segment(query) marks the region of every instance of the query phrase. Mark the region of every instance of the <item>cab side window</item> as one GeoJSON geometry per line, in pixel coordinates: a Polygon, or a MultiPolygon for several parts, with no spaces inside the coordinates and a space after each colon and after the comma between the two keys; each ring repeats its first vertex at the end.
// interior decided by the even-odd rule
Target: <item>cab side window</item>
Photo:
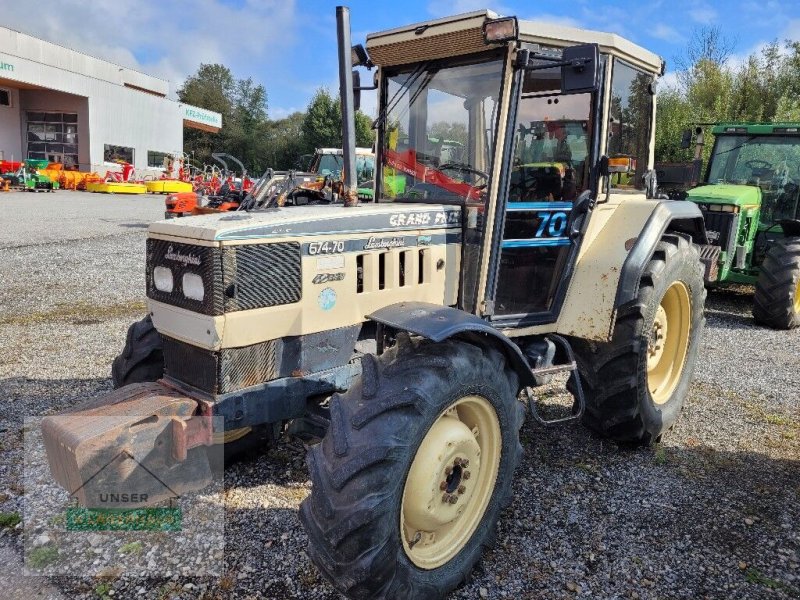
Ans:
{"type": "Polygon", "coordinates": [[[611,176],[611,187],[644,190],[644,175],[648,167],[650,134],[652,123],[653,97],[650,91],[650,85],[653,80],[652,76],[638,70],[619,59],[614,59],[612,75],[608,152],[610,158],[623,157],[632,159],[631,173],[616,173],[611,176]]]}

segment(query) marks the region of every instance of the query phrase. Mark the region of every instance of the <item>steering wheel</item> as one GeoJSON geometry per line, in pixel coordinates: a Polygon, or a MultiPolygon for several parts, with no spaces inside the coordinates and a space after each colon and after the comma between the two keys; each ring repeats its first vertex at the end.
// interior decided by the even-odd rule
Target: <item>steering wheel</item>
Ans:
{"type": "Polygon", "coordinates": [[[753,171],[760,170],[765,170],[772,171],[772,164],[764,160],[756,159],[745,161],[744,165],[753,171]]]}
{"type": "Polygon", "coordinates": [[[473,175],[482,178],[483,182],[479,184],[477,181],[472,187],[478,189],[482,189],[488,184],[489,176],[488,174],[469,165],[461,163],[446,163],[439,166],[437,170],[442,171],[450,169],[473,175]]]}

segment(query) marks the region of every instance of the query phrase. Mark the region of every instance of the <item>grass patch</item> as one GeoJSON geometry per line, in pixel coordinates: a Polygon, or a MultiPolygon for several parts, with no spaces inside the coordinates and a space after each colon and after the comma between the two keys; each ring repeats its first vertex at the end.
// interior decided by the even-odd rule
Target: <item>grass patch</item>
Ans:
{"type": "Polygon", "coordinates": [[[130,554],[137,555],[142,553],[143,547],[142,542],[138,541],[127,543],[120,547],[118,551],[121,554],[130,554]]]}
{"type": "Polygon", "coordinates": [[[146,303],[142,300],[109,305],[98,305],[88,302],[80,302],[72,304],[58,306],[47,310],[15,315],[7,315],[0,318],[0,325],[30,325],[60,321],[71,321],[85,324],[96,323],[113,318],[138,315],[146,311],[146,303]]]}
{"type": "Polygon", "coordinates": [[[666,450],[663,446],[659,445],[654,449],[654,463],[659,466],[666,465],[667,461],[667,455],[666,450]]]}
{"type": "Polygon", "coordinates": [[[51,545],[47,545],[32,549],[28,555],[28,561],[29,565],[36,569],[40,569],[58,560],[59,556],[57,548],[51,545]]]}
{"type": "Polygon", "coordinates": [[[109,593],[113,588],[112,584],[107,582],[103,582],[94,587],[94,592],[99,598],[103,599],[110,598],[109,593]]]}
{"type": "Polygon", "coordinates": [[[21,518],[19,514],[15,512],[10,513],[2,512],[0,515],[0,527],[7,528],[12,528],[21,522],[21,518]]]}
{"type": "Polygon", "coordinates": [[[787,591],[791,593],[797,593],[797,590],[778,580],[769,577],[754,568],[750,568],[746,570],[745,575],[746,580],[750,583],[761,585],[770,589],[787,591]]]}

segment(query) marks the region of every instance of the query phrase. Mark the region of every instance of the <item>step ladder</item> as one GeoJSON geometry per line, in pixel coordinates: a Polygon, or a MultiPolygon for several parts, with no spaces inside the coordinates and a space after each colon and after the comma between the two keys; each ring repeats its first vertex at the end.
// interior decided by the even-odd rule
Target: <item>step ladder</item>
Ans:
{"type": "Polygon", "coordinates": [[[531,369],[534,376],[544,376],[567,372],[571,373],[570,377],[574,383],[574,393],[568,390],[574,400],[570,416],[553,419],[545,419],[540,415],[536,405],[537,401],[530,388],[524,388],[531,417],[539,424],[545,427],[557,425],[579,420],[585,411],[585,398],[579,373],[573,350],[567,339],[559,335],[551,334],[544,337],[553,342],[556,346],[561,348],[567,356],[568,362],[560,365],[554,365],[531,369]]]}

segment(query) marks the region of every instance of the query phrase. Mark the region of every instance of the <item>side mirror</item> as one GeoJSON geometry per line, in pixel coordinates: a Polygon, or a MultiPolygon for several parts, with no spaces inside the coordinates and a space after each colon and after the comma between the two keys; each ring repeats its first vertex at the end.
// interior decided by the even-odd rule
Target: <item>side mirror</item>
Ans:
{"type": "Polygon", "coordinates": [[[565,64],[561,69],[561,93],[589,92],[596,91],[599,87],[598,75],[599,71],[599,48],[597,44],[586,44],[577,46],[568,47],[563,50],[562,58],[565,64]]]}
{"type": "Polygon", "coordinates": [[[361,92],[360,73],[355,70],[352,71],[353,87],[353,95],[354,111],[360,110],[361,96],[361,92]]]}
{"type": "Polygon", "coordinates": [[[687,149],[691,147],[692,137],[692,129],[687,129],[682,132],[681,145],[681,149],[687,149]]]}

